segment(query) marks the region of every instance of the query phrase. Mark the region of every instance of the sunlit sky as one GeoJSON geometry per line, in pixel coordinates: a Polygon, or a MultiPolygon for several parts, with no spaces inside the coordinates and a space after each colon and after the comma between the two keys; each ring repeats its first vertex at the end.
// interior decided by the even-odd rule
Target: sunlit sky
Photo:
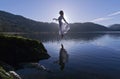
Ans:
{"type": "Polygon", "coordinates": [[[57,18],[59,15],[59,11],[62,10],[64,11],[66,20],[70,23],[79,22],[94,22],[103,25],[107,25],[107,26],[112,24],[119,23],[120,25],[120,0],[1,0],[0,3],[0,10],[6,11],[14,14],[21,15],[28,18],[38,21],[47,22],[53,22],[52,18],[57,18]]]}

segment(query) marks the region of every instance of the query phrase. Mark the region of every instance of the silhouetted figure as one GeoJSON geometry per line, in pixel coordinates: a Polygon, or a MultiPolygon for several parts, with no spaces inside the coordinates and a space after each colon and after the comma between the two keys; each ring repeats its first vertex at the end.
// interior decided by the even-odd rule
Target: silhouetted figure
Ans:
{"type": "Polygon", "coordinates": [[[67,52],[64,48],[63,44],[61,44],[61,48],[59,54],[59,61],[60,69],[63,70],[65,66],[65,63],[68,62],[68,56],[67,52]]]}
{"type": "Polygon", "coordinates": [[[59,33],[63,39],[64,33],[65,35],[70,28],[67,21],[65,20],[64,16],[64,12],[62,10],[58,13],[61,15],[57,18],[59,19],[54,18],[52,19],[58,21],[59,23],[59,33]],[[67,24],[65,24],[61,21],[64,20],[64,22],[67,24]]]}

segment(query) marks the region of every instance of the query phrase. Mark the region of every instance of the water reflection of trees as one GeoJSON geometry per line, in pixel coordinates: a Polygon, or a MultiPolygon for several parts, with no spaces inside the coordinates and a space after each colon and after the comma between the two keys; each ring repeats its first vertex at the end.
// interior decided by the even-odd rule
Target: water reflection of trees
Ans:
{"type": "Polygon", "coordinates": [[[72,33],[74,34],[69,35],[71,34],[68,35],[69,39],[72,39],[78,41],[92,41],[97,39],[100,38],[106,34],[104,33],[76,33],[78,34],[72,33]]]}
{"type": "MultiPolygon", "coordinates": [[[[69,33],[65,35],[64,40],[69,40],[82,41],[92,41],[100,38],[105,35],[108,35],[113,38],[117,38],[120,37],[120,33],[69,33]]],[[[39,40],[43,42],[47,42],[50,41],[52,42],[61,40],[60,39],[60,35],[59,37],[58,33],[40,33],[38,34],[24,34],[20,35],[20,34],[18,35],[22,36],[33,39],[39,40]]]]}
{"type": "Polygon", "coordinates": [[[120,38],[120,33],[108,33],[109,36],[113,38],[120,38]]]}
{"type": "MultiPolygon", "coordinates": [[[[92,41],[97,39],[100,38],[106,34],[104,33],[67,33],[69,34],[65,35],[64,40],[69,40],[82,41],[92,41]]],[[[52,42],[56,41],[59,41],[60,39],[59,35],[56,33],[44,33],[42,34],[23,34],[22,36],[29,38],[40,40],[43,42],[54,41],[52,42]]]]}

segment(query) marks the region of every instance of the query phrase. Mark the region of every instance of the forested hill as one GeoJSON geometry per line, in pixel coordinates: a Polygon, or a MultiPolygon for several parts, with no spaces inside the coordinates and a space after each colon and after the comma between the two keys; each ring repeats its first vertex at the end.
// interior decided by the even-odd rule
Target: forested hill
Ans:
{"type": "Polygon", "coordinates": [[[120,31],[120,24],[114,24],[110,26],[109,29],[116,31],[120,31]]]}
{"type": "Polygon", "coordinates": [[[91,31],[108,31],[109,29],[107,27],[97,24],[89,22],[85,22],[87,23],[74,23],[69,26],[72,26],[71,29],[72,32],[81,32],[86,31],[84,32],[91,31]]]}
{"type": "MultiPolygon", "coordinates": [[[[17,15],[3,11],[0,11],[0,32],[58,32],[58,24],[54,23],[40,22],[29,19],[19,15],[17,15]]],[[[85,22],[87,23],[76,23],[70,24],[71,29],[70,32],[74,32],[89,31],[107,31],[110,29],[104,26],[89,22],[85,22]]]]}
{"type": "Polygon", "coordinates": [[[57,24],[53,23],[48,23],[38,22],[24,17],[19,15],[15,15],[7,12],[1,11],[0,12],[0,31],[3,32],[38,32],[49,31],[56,30],[56,28],[57,24]]]}

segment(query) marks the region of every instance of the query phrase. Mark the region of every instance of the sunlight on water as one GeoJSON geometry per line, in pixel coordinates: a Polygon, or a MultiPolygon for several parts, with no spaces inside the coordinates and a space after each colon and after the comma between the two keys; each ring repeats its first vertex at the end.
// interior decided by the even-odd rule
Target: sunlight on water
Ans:
{"type": "Polygon", "coordinates": [[[79,34],[77,35],[73,34],[73,36],[67,36],[63,39],[57,40],[60,39],[56,36],[55,36],[56,38],[53,37],[48,35],[48,38],[44,37],[43,40],[42,37],[34,36],[34,39],[37,39],[43,41],[43,43],[44,45],[51,57],[49,59],[40,61],[38,63],[43,65],[51,71],[52,72],[47,72],[38,70],[34,68],[30,68],[22,69],[18,70],[18,71],[24,79],[35,79],[31,76],[36,76],[36,79],[41,79],[41,77],[44,79],[120,79],[119,72],[120,74],[120,34],[79,34]],[[62,51],[64,52],[61,52],[62,51]]]}
{"type": "Polygon", "coordinates": [[[74,48],[74,46],[77,44],[75,42],[71,40],[66,40],[68,41],[64,40],[59,41],[61,42],[50,42],[44,43],[45,47],[50,47],[54,49],[60,49],[61,47],[61,45],[62,43],[67,50],[74,48]]]}

